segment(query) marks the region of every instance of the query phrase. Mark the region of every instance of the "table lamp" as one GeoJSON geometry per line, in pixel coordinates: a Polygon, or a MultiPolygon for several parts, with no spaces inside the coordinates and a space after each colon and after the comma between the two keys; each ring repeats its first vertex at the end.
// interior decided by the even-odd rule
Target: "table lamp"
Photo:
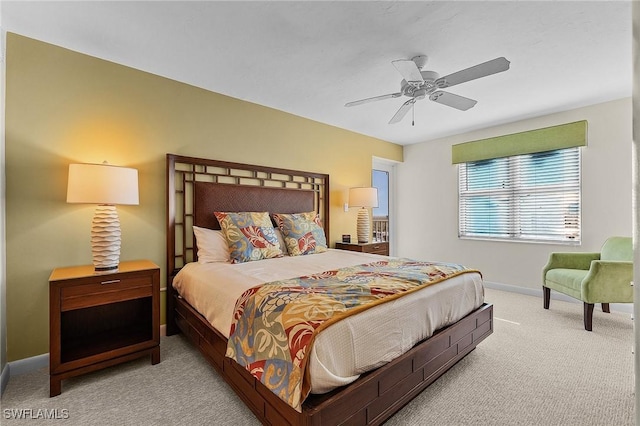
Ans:
{"type": "Polygon", "coordinates": [[[69,164],[67,203],[82,203],[97,204],[92,223],[91,236],[93,263],[96,272],[118,270],[121,242],[120,224],[115,204],[139,205],[138,184],[138,173],[137,169],[114,166],[105,162],[101,164],[69,164]]]}
{"type": "Polygon", "coordinates": [[[358,212],[357,221],[357,237],[358,243],[369,243],[370,227],[370,222],[368,209],[372,207],[378,207],[378,203],[377,188],[369,187],[360,187],[358,188],[350,188],[349,193],[349,207],[362,207],[358,212]]]}

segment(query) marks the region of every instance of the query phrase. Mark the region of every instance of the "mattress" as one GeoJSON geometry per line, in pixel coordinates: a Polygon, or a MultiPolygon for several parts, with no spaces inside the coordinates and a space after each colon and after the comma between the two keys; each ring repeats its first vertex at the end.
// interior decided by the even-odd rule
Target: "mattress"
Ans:
{"type": "MultiPolygon", "coordinates": [[[[309,369],[312,393],[324,393],[354,381],[363,373],[383,365],[404,353],[420,341],[430,336],[437,330],[458,321],[483,303],[484,291],[480,273],[468,273],[457,276],[346,318],[326,328],[316,338],[309,357],[309,369]]],[[[380,255],[330,249],[326,252],[303,256],[288,256],[238,264],[222,263],[190,263],[184,266],[174,279],[173,286],[184,299],[199,312],[223,335],[228,338],[236,301],[244,291],[259,284],[372,262],[381,259],[380,255]]]]}

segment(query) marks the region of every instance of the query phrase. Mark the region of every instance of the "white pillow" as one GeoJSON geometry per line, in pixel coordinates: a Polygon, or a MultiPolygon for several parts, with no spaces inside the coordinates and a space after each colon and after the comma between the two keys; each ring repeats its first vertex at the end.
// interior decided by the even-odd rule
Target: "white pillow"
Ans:
{"type": "Polygon", "coordinates": [[[230,257],[228,244],[221,230],[214,230],[193,226],[193,231],[196,238],[198,263],[230,262],[230,257]]]}

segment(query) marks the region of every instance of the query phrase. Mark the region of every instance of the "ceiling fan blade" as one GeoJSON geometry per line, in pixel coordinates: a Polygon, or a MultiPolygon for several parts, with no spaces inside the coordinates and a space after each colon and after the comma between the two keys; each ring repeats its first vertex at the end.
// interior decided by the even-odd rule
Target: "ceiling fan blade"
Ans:
{"type": "Polygon", "coordinates": [[[382,95],[378,96],[359,100],[346,103],[344,107],[348,107],[355,106],[371,102],[381,100],[393,98],[397,98],[403,94],[399,92],[397,93],[382,95]]]}
{"type": "Polygon", "coordinates": [[[395,60],[391,62],[409,84],[416,85],[422,84],[424,81],[421,74],[420,70],[416,64],[413,60],[395,60]]]}
{"type": "Polygon", "coordinates": [[[432,101],[455,108],[459,110],[465,111],[473,107],[477,102],[475,100],[461,96],[446,92],[440,91],[436,91],[431,94],[429,98],[432,101]]]}
{"type": "Polygon", "coordinates": [[[462,83],[501,72],[505,71],[509,69],[510,62],[503,57],[501,57],[477,65],[451,74],[440,78],[435,81],[436,86],[439,88],[444,88],[453,86],[462,83]]]}
{"type": "Polygon", "coordinates": [[[388,124],[392,124],[400,122],[404,117],[411,107],[415,102],[415,99],[412,98],[404,103],[396,113],[391,119],[388,124]]]}

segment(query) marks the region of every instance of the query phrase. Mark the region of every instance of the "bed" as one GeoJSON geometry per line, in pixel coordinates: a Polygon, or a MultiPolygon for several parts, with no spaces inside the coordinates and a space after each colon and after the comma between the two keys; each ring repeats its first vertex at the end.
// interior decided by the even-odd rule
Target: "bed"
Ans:
{"type": "MultiPolygon", "coordinates": [[[[263,424],[282,425],[381,424],[474,348],[493,331],[492,306],[477,298],[482,289],[476,274],[466,274],[454,277],[460,284],[449,280],[411,294],[419,304],[425,304],[424,293],[437,292],[456,294],[471,294],[469,301],[473,306],[464,308],[453,303],[453,313],[444,314],[441,327],[435,320],[426,340],[413,342],[390,360],[369,364],[370,371],[360,371],[351,378],[339,377],[335,383],[321,379],[311,388],[324,393],[311,393],[297,410],[274,394],[242,366],[226,356],[228,337],[228,314],[224,314],[222,325],[210,314],[220,309],[203,308],[180,284],[190,270],[225,269],[222,265],[202,264],[198,261],[193,228],[220,229],[219,223],[211,213],[215,211],[239,212],[260,211],[291,213],[314,211],[319,213],[325,233],[329,236],[329,175],[195,158],[167,154],[167,279],[167,335],[181,332],[189,338],[263,424]],[[171,284],[177,274],[177,285],[184,297],[171,284]]],[[[238,280],[250,287],[255,283],[283,278],[272,270],[296,270],[298,259],[272,259],[250,262],[238,280]],[[276,264],[275,269],[269,270],[268,264],[276,264]],[[286,267],[279,266],[281,262],[289,262],[286,267]]],[[[337,257],[346,265],[374,262],[382,257],[351,252],[339,252],[330,249],[325,253],[301,257],[314,258],[320,268],[337,257]]],[[[320,333],[313,347],[314,355],[308,365],[313,377],[320,376],[318,366],[325,367],[325,361],[313,362],[319,352],[332,352],[320,344],[320,336],[327,337],[335,326],[331,326],[320,333]]],[[[377,309],[390,309],[391,301],[343,320],[335,325],[357,318],[344,328],[359,334],[356,319],[377,309]]],[[[359,324],[372,324],[370,316],[359,324]]],[[[335,335],[345,338],[344,332],[336,331],[335,335]]],[[[382,345],[376,343],[369,347],[377,348],[382,345]]],[[[326,375],[330,378],[335,375],[331,371],[326,375]]],[[[332,342],[328,337],[323,342],[332,342]]]]}

